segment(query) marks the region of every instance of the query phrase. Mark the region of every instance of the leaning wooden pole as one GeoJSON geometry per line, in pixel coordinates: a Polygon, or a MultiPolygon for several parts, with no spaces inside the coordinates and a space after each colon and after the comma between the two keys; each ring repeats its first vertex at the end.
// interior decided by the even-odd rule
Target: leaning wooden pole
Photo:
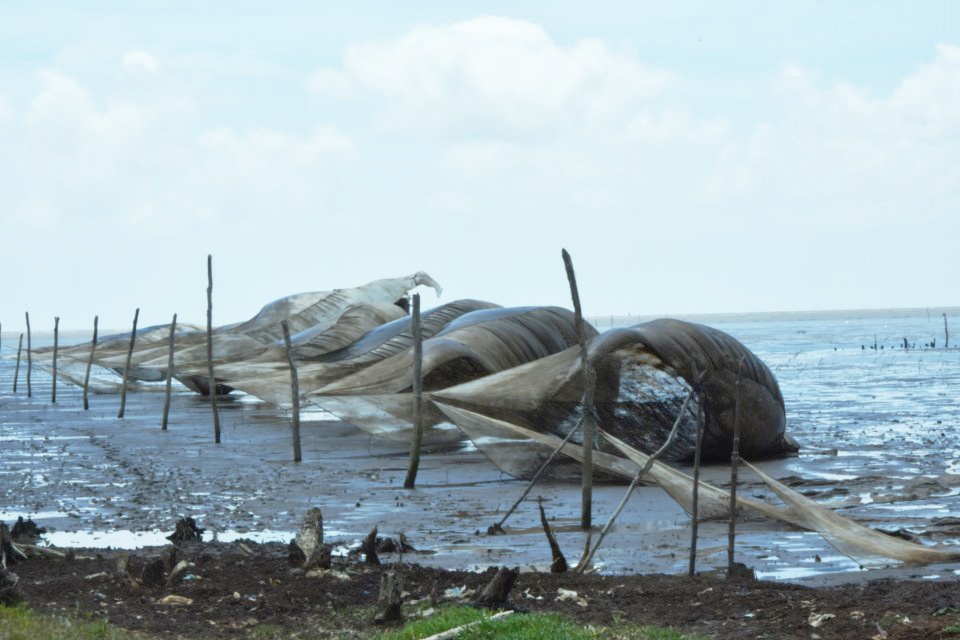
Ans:
{"type": "Polygon", "coordinates": [[[19,337],[15,372],[13,384],[13,393],[17,393],[17,388],[19,373],[21,357],[21,353],[23,344],[23,334],[21,333],[19,337]]]}
{"type": "Polygon", "coordinates": [[[283,320],[281,324],[286,348],[286,352],[291,378],[292,420],[292,431],[294,462],[301,462],[302,458],[301,451],[300,426],[300,398],[298,376],[293,354],[290,336],[289,327],[287,320],[283,320]]]}
{"type": "Polygon", "coordinates": [[[563,248],[562,255],[570,287],[575,313],[575,323],[581,355],[581,374],[584,382],[583,405],[583,421],[582,502],[581,527],[588,530],[592,524],[592,454],[594,435],[594,390],[595,383],[593,370],[589,363],[586,348],[586,340],[581,306],[575,274],[570,254],[563,248]]]}
{"type": "Polygon", "coordinates": [[[169,340],[168,359],[165,386],[165,401],[162,416],[162,421],[161,430],[166,431],[168,426],[168,422],[171,399],[173,373],[174,369],[175,333],[177,321],[177,313],[173,314],[169,335],[169,340]]]}
{"type": "Polygon", "coordinates": [[[221,432],[218,408],[217,405],[217,389],[216,380],[214,374],[213,354],[212,299],[213,282],[212,271],[212,255],[208,254],[207,266],[208,278],[207,299],[208,303],[207,314],[207,348],[208,370],[208,379],[209,393],[211,401],[211,408],[213,416],[215,443],[219,444],[221,441],[221,432]]]}
{"type": "Polygon", "coordinates": [[[129,381],[129,374],[131,366],[132,356],[135,344],[138,319],[139,315],[139,308],[136,308],[130,340],[123,375],[120,406],[117,417],[119,420],[124,417],[127,392],[129,381]]]}
{"type": "Polygon", "coordinates": [[[943,313],[944,326],[945,336],[945,348],[949,348],[949,335],[947,318],[946,313],[943,313]]]}
{"type": "Polygon", "coordinates": [[[58,336],[59,338],[59,317],[55,317],[54,338],[52,366],[52,376],[51,399],[51,404],[56,404],[57,378],[58,336]]]}
{"type": "Polygon", "coordinates": [[[688,572],[689,577],[695,575],[698,540],[699,512],[699,486],[702,451],[702,444],[705,421],[703,410],[703,396],[702,379],[698,383],[697,425],[695,443],[691,514],[691,539],[688,572]]]}
{"type": "Polygon", "coordinates": [[[30,325],[29,312],[25,312],[27,331],[27,394],[28,398],[32,397],[32,350],[31,329],[30,325]]]}
{"type": "Polygon", "coordinates": [[[88,395],[90,374],[95,354],[98,336],[98,316],[95,316],[94,321],[93,333],[91,343],[90,355],[89,356],[85,372],[83,390],[83,402],[84,410],[89,410],[89,404],[88,395]]]}
{"type": "Polygon", "coordinates": [[[730,508],[727,551],[728,561],[727,577],[730,578],[735,575],[734,569],[735,559],[735,538],[736,534],[738,469],[740,460],[739,445],[741,426],[741,399],[742,373],[744,362],[744,357],[739,360],[735,391],[734,429],[731,456],[731,471],[730,508]]]}
{"type": "Polygon", "coordinates": [[[414,489],[419,466],[420,454],[423,432],[422,405],[422,335],[420,317],[420,294],[413,294],[412,326],[414,342],[414,365],[412,391],[413,395],[413,430],[408,469],[403,488],[414,489]]]}

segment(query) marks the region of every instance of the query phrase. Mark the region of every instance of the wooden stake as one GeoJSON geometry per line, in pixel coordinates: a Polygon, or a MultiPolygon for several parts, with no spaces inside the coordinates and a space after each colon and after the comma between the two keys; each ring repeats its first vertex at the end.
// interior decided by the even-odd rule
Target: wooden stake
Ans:
{"type": "Polygon", "coordinates": [[[120,406],[117,418],[120,419],[124,418],[127,390],[129,379],[129,373],[131,365],[132,355],[135,343],[138,318],[139,316],[139,308],[136,308],[129,346],[124,369],[121,391],[121,399],[120,406]]]}
{"type": "Polygon", "coordinates": [[[592,454],[594,435],[594,390],[595,384],[594,373],[588,361],[582,312],[576,279],[571,257],[564,248],[562,254],[571,291],[575,314],[575,324],[577,331],[581,355],[581,371],[584,383],[583,406],[583,423],[582,500],[581,527],[588,530],[592,523],[592,454]]]}
{"type": "Polygon", "coordinates": [[[300,417],[300,405],[298,376],[292,350],[289,328],[287,320],[281,322],[288,362],[290,370],[291,380],[292,412],[292,432],[293,442],[294,462],[301,462],[300,417]]]}
{"type": "Polygon", "coordinates": [[[418,471],[423,431],[423,422],[421,413],[422,391],[422,337],[420,317],[420,294],[413,294],[412,324],[414,343],[413,402],[413,430],[408,471],[403,488],[414,489],[418,471]]]}
{"type": "Polygon", "coordinates": [[[29,312],[24,313],[26,317],[27,333],[27,380],[28,398],[32,397],[32,351],[31,330],[29,316],[29,312]]]}
{"type": "Polygon", "coordinates": [[[503,533],[502,527],[510,516],[524,500],[533,488],[539,477],[560,452],[569,441],[575,433],[579,431],[583,424],[583,417],[581,417],[576,426],[570,431],[542,464],[530,480],[527,486],[520,496],[505,514],[499,522],[488,528],[488,534],[503,533]]]}
{"type": "Polygon", "coordinates": [[[51,403],[56,405],[57,375],[58,338],[59,326],[59,317],[55,317],[54,338],[52,366],[52,380],[51,403]]]}
{"type": "Polygon", "coordinates": [[[217,389],[216,380],[214,374],[213,356],[212,323],[212,292],[213,288],[212,267],[212,255],[208,254],[207,266],[208,276],[207,301],[208,301],[207,318],[207,345],[208,367],[208,377],[209,393],[211,401],[211,408],[213,416],[215,443],[219,444],[221,441],[221,433],[219,415],[217,404],[217,389]]]}
{"type": "Polygon", "coordinates": [[[162,421],[161,430],[166,432],[168,425],[168,421],[171,399],[172,383],[174,367],[175,333],[177,321],[177,314],[173,313],[169,334],[168,343],[169,341],[168,362],[165,389],[165,402],[162,415],[162,421]]]}
{"type": "Polygon", "coordinates": [[[84,410],[89,410],[88,392],[90,375],[96,347],[98,335],[98,316],[95,316],[94,321],[93,335],[92,337],[90,354],[85,373],[83,389],[83,402],[84,410]]]}
{"type": "Polygon", "coordinates": [[[730,513],[728,537],[728,568],[727,575],[728,579],[734,575],[735,569],[734,567],[736,524],[738,470],[740,459],[739,448],[740,432],[742,371],[745,359],[741,358],[739,362],[736,384],[736,392],[734,423],[734,431],[732,444],[731,461],[730,513]]]}
{"type": "Polygon", "coordinates": [[[23,335],[21,332],[19,338],[16,363],[15,374],[13,384],[13,393],[17,393],[17,388],[19,373],[21,357],[21,353],[23,344],[23,335]]]}
{"type": "Polygon", "coordinates": [[[667,449],[672,443],[676,435],[690,401],[696,390],[692,388],[685,399],[670,432],[661,447],[649,457],[645,465],[636,473],[620,503],[610,517],[600,533],[596,543],[589,552],[585,553],[575,569],[575,573],[582,573],[588,566],[596,552],[602,544],[604,539],[611,529],[615,521],[625,507],[630,497],[642,478],[650,469],[656,461],[667,449]]]}
{"type": "Polygon", "coordinates": [[[945,348],[949,348],[949,335],[947,319],[946,313],[943,313],[944,324],[945,338],[945,348]]]}
{"type": "Polygon", "coordinates": [[[701,462],[702,443],[705,421],[703,410],[703,388],[702,384],[704,373],[698,379],[698,394],[697,421],[693,477],[692,502],[691,544],[688,571],[689,576],[695,575],[696,557],[698,541],[699,509],[698,503],[699,481],[701,462]]]}

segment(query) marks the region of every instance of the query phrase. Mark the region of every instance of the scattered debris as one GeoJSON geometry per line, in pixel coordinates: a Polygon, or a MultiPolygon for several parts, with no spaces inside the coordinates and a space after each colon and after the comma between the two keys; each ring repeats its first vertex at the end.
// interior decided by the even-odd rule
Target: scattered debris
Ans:
{"type": "Polygon", "coordinates": [[[825,622],[836,617],[836,615],[832,613],[820,613],[812,612],[808,618],[808,622],[811,627],[818,628],[825,622]]]}
{"type": "Polygon", "coordinates": [[[193,604],[193,599],[177,595],[172,594],[166,596],[158,601],[158,604],[176,606],[187,606],[193,604]]]}
{"type": "Polygon", "coordinates": [[[479,624],[483,622],[496,620],[511,615],[514,611],[506,610],[495,614],[487,618],[466,624],[426,637],[422,640],[450,640],[457,637],[466,629],[479,624]]]}
{"type": "Polygon", "coordinates": [[[582,597],[575,591],[562,588],[558,588],[558,594],[556,598],[557,601],[570,601],[581,607],[588,607],[586,599],[582,597]]]}

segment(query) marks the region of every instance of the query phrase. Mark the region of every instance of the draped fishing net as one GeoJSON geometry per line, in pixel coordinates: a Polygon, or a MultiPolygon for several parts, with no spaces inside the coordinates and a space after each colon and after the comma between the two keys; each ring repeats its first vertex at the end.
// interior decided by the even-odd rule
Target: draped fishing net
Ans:
{"type": "MultiPolygon", "coordinates": [[[[567,466],[578,471],[584,449],[576,440],[563,444],[562,437],[579,421],[583,383],[573,313],[552,307],[501,308],[489,302],[461,300],[424,312],[422,323],[427,440],[470,436],[480,451],[508,473],[527,475],[556,449],[574,461],[567,466]]],[[[290,403],[290,371],[280,322],[288,321],[303,400],[380,435],[408,441],[412,416],[413,330],[402,300],[418,285],[441,288],[429,275],[421,272],[405,277],[380,280],[355,288],[298,294],[277,300],[246,321],[213,330],[214,369],[218,389],[239,389],[283,408],[290,403]]],[[[783,398],[771,371],[739,342],[715,329],[672,320],[662,320],[599,334],[588,325],[587,358],[597,372],[598,413],[605,449],[592,453],[595,467],[609,476],[631,479],[650,459],[641,449],[653,450],[662,426],[673,423],[680,405],[702,374],[708,449],[727,455],[734,408],[732,388],[739,381],[745,430],[743,451],[789,450],[792,445],[784,432],[783,398]],[[647,437],[633,434],[646,427],[647,437]]],[[[914,543],[877,532],[815,503],[745,462],[782,504],[738,496],[737,505],[790,525],[818,532],[841,552],[867,565],[886,559],[917,563],[957,560],[960,551],[914,543]]],[[[168,368],[170,324],[138,329],[129,371],[131,390],[162,389],[168,368]]],[[[187,386],[200,392],[209,389],[205,328],[178,323],[174,336],[174,375],[187,386]]],[[[93,349],[91,389],[101,392],[117,392],[127,362],[130,333],[103,337],[93,349]]],[[[652,462],[647,478],[659,485],[687,511],[692,513],[693,479],[660,461],[652,462]]],[[[87,343],[59,349],[57,376],[82,386],[93,345],[87,343]]],[[[704,482],[698,484],[698,514],[700,518],[728,517],[730,494],[704,482]]],[[[683,435],[671,455],[681,459],[696,417],[680,415],[683,435]]],[[[33,350],[36,365],[51,369],[53,347],[33,350]]]]}

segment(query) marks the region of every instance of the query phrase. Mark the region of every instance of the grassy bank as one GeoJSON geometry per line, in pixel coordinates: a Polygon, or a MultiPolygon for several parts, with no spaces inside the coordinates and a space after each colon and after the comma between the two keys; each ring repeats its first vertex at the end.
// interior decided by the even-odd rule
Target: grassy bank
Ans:
{"type": "MultiPolygon", "coordinates": [[[[514,639],[520,640],[699,640],[699,636],[682,634],[674,630],[632,625],[619,625],[615,627],[581,628],[554,614],[514,614],[495,620],[490,620],[491,613],[469,607],[457,606],[442,609],[432,615],[411,622],[397,630],[370,633],[370,637],[376,640],[418,640],[457,627],[468,625],[456,636],[458,640],[514,639]]],[[[104,621],[74,616],[53,616],[36,613],[23,606],[10,607],[0,606],[0,640],[154,640],[156,636],[116,628],[104,621]]],[[[249,640],[279,640],[292,635],[272,626],[249,629],[245,637],[249,640]]],[[[295,636],[309,640],[311,634],[300,632],[295,636]]],[[[320,631],[318,637],[330,638],[329,631],[320,631]]]]}

